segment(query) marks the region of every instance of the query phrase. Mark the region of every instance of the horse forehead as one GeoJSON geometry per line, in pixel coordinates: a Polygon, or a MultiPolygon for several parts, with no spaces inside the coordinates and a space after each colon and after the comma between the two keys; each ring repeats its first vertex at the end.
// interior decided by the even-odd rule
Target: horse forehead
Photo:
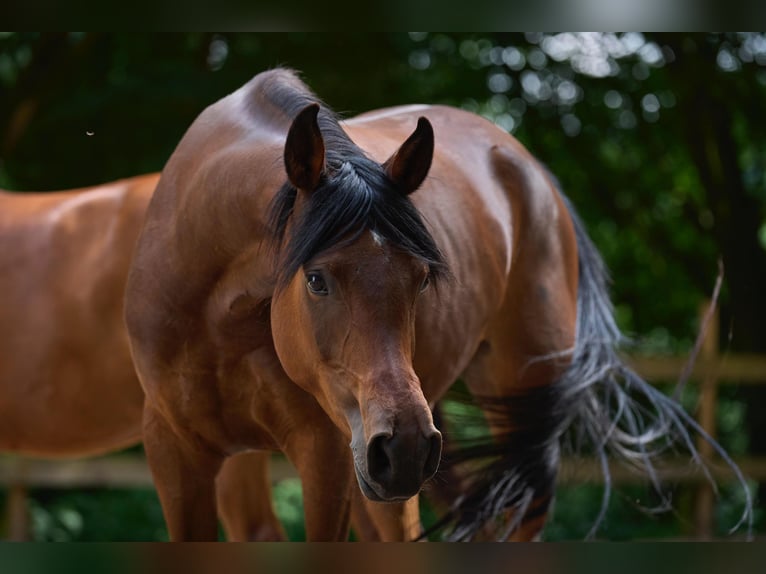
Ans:
{"type": "Polygon", "coordinates": [[[336,255],[336,260],[332,265],[341,277],[363,287],[372,282],[380,286],[386,285],[390,288],[397,285],[408,285],[410,280],[425,266],[413,256],[404,252],[380,234],[373,230],[368,230],[355,243],[336,255]]]}

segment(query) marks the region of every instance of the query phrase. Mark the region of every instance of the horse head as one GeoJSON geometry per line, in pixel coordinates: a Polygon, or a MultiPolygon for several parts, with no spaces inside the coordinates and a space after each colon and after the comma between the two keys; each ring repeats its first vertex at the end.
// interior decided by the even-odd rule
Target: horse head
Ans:
{"type": "Polygon", "coordinates": [[[442,442],[413,366],[416,312],[435,280],[447,274],[445,262],[408,195],[420,186],[430,167],[434,144],[433,131],[427,119],[421,118],[415,131],[383,165],[376,163],[359,150],[322,107],[312,103],[294,118],[285,142],[284,159],[288,182],[276,197],[271,218],[279,240],[277,284],[271,307],[272,333],[278,357],[290,378],[314,397],[341,431],[349,438],[359,487],[368,498],[378,501],[404,500],[416,494],[438,468],[442,442]]]}

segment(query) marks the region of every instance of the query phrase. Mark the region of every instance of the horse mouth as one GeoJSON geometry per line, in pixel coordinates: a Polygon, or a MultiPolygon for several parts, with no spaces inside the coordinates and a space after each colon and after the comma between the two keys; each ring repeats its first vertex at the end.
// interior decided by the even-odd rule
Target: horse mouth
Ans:
{"type": "Polygon", "coordinates": [[[374,487],[364,476],[363,472],[354,464],[355,472],[360,489],[366,498],[374,502],[389,503],[402,502],[408,500],[412,496],[385,496],[379,493],[374,487]]]}

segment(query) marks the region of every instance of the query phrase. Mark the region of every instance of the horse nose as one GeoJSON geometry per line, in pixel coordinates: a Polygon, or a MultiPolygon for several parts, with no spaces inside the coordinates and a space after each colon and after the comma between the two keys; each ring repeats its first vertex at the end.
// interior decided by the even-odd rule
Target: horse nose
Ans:
{"type": "Polygon", "coordinates": [[[441,433],[434,429],[426,435],[418,432],[413,436],[402,433],[381,433],[372,437],[368,444],[367,453],[367,469],[369,477],[385,490],[386,498],[409,498],[418,492],[425,481],[434,475],[439,465],[442,443],[441,433]]]}

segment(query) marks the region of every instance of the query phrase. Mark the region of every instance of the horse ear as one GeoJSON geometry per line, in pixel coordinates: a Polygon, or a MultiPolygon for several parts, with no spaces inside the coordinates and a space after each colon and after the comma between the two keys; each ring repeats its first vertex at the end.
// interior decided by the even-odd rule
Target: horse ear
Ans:
{"type": "Polygon", "coordinates": [[[318,125],[317,118],[320,107],[316,102],[309,105],[299,112],[293,121],[287,135],[284,152],[284,161],[288,179],[296,188],[306,191],[313,191],[318,185],[325,166],[325,149],[323,139],[318,125]]]}
{"type": "Polygon", "coordinates": [[[416,129],[401,146],[383,165],[389,177],[404,194],[409,194],[415,191],[422,183],[428,173],[431,165],[434,147],[434,136],[433,129],[429,121],[424,117],[419,117],[416,129]]]}

